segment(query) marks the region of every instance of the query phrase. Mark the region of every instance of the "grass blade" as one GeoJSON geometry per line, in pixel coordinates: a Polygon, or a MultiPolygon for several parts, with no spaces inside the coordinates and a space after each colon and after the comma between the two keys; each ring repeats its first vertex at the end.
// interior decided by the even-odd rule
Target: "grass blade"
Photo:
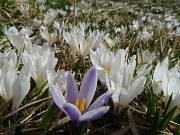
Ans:
{"type": "Polygon", "coordinates": [[[57,109],[57,107],[55,103],[54,103],[43,116],[40,122],[40,124],[43,128],[44,127],[49,124],[50,121],[54,115],[54,114],[57,109]]]}
{"type": "Polygon", "coordinates": [[[167,104],[164,110],[163,116],[165,117],[170,104],[172,99],[172,93],[171,96],[170,96],[167,104]]]}
{"type": "Polygon", "coordinates": [[[160,119],[160,109],[159,107],[156,111],[156,112],[152,121],[151,125],[149,129],[149,135],[155,135],[157,132],[160,119]]]}
{"type": "Polygon", "coordinates": [[[160,130],[164,130],[165,129],[172,118],[177,108],[177,106],[175,106],[166,116],[163,120],[160,125],[161,125],[160,130]]]}

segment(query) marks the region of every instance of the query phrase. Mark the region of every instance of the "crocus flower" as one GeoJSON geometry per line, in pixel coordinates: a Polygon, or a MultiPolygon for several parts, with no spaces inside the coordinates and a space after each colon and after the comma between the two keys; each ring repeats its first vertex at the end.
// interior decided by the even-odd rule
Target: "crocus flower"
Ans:
{"type": "Polygon", "coordinates": [[[44,20],[43,21],[45,25],[49,25],[53,22],[54,18],[58,15],[58,12],[56,10],[52,9],[51,9],[45,14],[44,15],[44,20]]]}
{"type": "Polygon", "coordinates": [[[115,43],[114,39],[112,39],[109,37],[109,33],[105,35],[104,38],[106,42],[110,48],[114,46],[115,44],[115,43]]]}
{"type": "Polygon", "coordinates": [[[50,44],[48,45],[52,45],[55,40],[57,36],[57,32],[56,31],[52,33],[49,33],[47,29],[47,28],[42,26],[41,28],[40,26],[40,30],[41,36],[50,44]]]}
{"type": "Polygon", "coordinates": [[[81,41],[82,37],[81,35],[81,38],[78,34],[77,32],[76,34],[75,27],[71,32],[67,32],[63,31],[63,36],[66,41],[69,45],[72,51],[72,54],[75,59],[76,54],[79,50],[79,47],[78,47],[81,41]]]}
{"type": "Polygon", "coordinates": [[[97,49],[94,52],[91,48],[90,51],[90,57],[93,65],[96,66],[98,74],[98,77],[102,84],[105,85],[106,81],[106,70],[108,73],[109,78],[113,78],[116,73],[119,69],[122,64],[123,67],[125,58],[127,51],[128,50],[119,49],[115,54],[110,50],[106,48],[105,47],[103,44],[99,44],[97,49]]]}
{"type": "Polygon", "coordinates": [[[144,64],[150,64],[148,65],[152,64],[152,63],[155,59],[156,58],[155,53],[151,53],[147,48],[146,50],[142,51],[142,57],[139,51],[138,49],[138,67],[140,67],[144,64]]]}
{"type": "Polygon", "coordinates": [[[4,31],[11,44],[12,44],[19,52],[23,43],[23,40],[24,34],[21,30],[20,33],[17,28],[13,26],[8,29],[6,28],[5,27],[4,31]]]}
{"type": "Polygon", "coordinates": [[[18,108],[20,104],[23,100],[26,95],[28,94],[30,87],[30,74],[29,76],[30,71],[27,68],[31,67],[28,65],[29,66],[24,65],[22,68],[21,73],[20,71],[19,77],[17,74],[15,69],[11,67],[8,69],[2,70],[5,68],[0,69],[0,94],[2,97],[6,102],[12,99],[13,105],[12,104],[12,109],[13,111],[18,108]]]}
{"type": "Polygon", "coordinates": [[[9,29],[5,28],[4,31],[8,39],[13,46],[19,51],[20,51],[23,44],[25,45],[25,48],[27,48],[27,44],[23,43],[25,42],[26,39],[27,41],[27,36],[29,39],[29,37],[32,33],[31,29],[27,27],[22,28],[19,32],[18,29],[16,27],[12,26],[13,27],[9,27],[9,29]]]}
{"type": "Polygon", "coordinates": [[[21,4],[19,8],[19,9],[23,14],[27,14],[30,8],[30,5],[28,4],[21,5],[23,4],[21,4]]]}
{"type": "Polygon", "coordinates": [[[126,40],[127,28],[127,26],[123,26],[122,24],[121,28],[117,27],[119,28],[115,29],[116,33],[119,32],[121,33],[123,42],[124,44],[126,40]]]}
{"type": "Polygon", "coordinates": [[[32,50],[29,52],[25,52],[22,54],[23,62],[26,63],[30,62],[31,64],[31,73],[32,77],[34,80],[36,84],[37,88],[39,88],[45,83],[47,79],[47,75],[46,71],[47,69],[51,70],[55,70],[54,69],[57,63],[57,58],[55,58],[54,53],[55,52],[51,51],[49,46],[47,45],[49,44],[45,44],[41,46],[37,45],[33,45],[32,50]]]}
{"type": "Polygon", "coordinates": [[[166,57],[160,64],[160,62],[156,65],[153,76],[153,84],[152,82],[153,86],[153,92],[154,94],[158,94],[163,91],[163,87],[162,82],[162,80],[164,84],[165,80],[164,82],[163,79],[167,80],[166,77],[167,79],[168,69],[168,58],[166,57]]]}
{"type": "Polygon", "coordinates": [[[91,67],[86,73],[83,79],[80,87],[80,91],[78,93],[78,88],[76,84],[73,76],[71,72],[66,72],[65,81],[65,82],[67,86],[67,102],[62,93],[56,85],[50,84],[50,85],[49,89],[53,99],[57,106],[65,113],[69,116],[76,125],[80,124],[81,122],[90,121],[97,119],[101,117],[106,114],[109,109],[109,106],[101,106],[103,105],[107,102],[112,95],[113,93],[112,91],[110,92],[105,93],[95,100],[95,101],[91,106],[90,104],[94,95],[96,89],[97,83],[96,67],[91,67]]]}
{"type": "Polygon", "coordinates": [[[153,34],[152,32],[148,32],[146,27],[142,30],[140,39],[145,43],[146,42],[150,39],[152,38],[153,34]]]}
{"type": "Polygon", "coordinates": [[[176,117],[179,113],[180,115],[180,74],[177,70],[173,68],[174,69],[172,69],[168,72],[167,79],[166,79],[161,80],[163,81],[162,85],[163,83],[163,91],[165,98],[165,104],[167,105],[169,99],[172,93],[172,99],[168,109],[167,113],[172,110],[176,105],[177,107],[177,108],[173,116],[174,117],[176,117]]]}

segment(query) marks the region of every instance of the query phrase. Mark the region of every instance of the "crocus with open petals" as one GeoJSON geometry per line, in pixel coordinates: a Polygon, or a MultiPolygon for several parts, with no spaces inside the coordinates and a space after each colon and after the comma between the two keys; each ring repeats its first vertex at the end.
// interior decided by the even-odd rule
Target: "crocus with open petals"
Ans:
{"type": "Polygon", "coordinates": [[[54,101],[59,108],[68,115],[77,126],[82,122],[89,121],[91,121],[99,118],[106,114],[109,109],[109,106],[103,106],[109,99],[112,96],[113,92],[109,91],[100,96],[99,98],[95,100],[95,101],[91,106],[90,104],[95,93],[98,78],[97,77],[96,67],[93,67],[88,70],[83,79],[80,87],[80,91],[78,93],[78,88],[75,81],[73,76],[71,72],[66,72],[65,78],[65,82],[67,87],[67,102],[62,93],[56,85],[50,84],[50,92],[54,101]]]}

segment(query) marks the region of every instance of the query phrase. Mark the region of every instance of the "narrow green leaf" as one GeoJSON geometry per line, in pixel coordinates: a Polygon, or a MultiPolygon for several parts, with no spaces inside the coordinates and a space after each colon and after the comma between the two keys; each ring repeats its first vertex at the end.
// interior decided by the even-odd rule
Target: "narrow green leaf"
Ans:
{"type": "Polygon", "coordinates": [[[40,124],[43,128],[44,127],[49,124],[50,121],[54,115],[54,114],[57,109],[57,107],[55,103],[54,103],[43,116],[40,122],[40,124]]]}
{"type": "Polygon", "coordinates": [[[163,116],[165,117],[166,114],[170,104],[172,99],[172,96],[173,92],[169,98],[168,102],[164,110],[163,116]]]}
{"type": "Polygon", "coordinates": [[[47,80],[35,93],[34,96],[35,96],[39,95],[44,88],[48,82],[47,80]]]}
{"type": "Polygon", "coordinates": [[[174,118],[173,121],[179,124],[180,124],[180,114],[174,118]]]}
{"type": "Polygon", "coordinates": [[[177,131],[176,131],[174,135],[180,135],[180,130],[179,130],[177,131]]]}
{"type": "Polygon", "coordinates": [[[21,135],[22,134],[21,131],[21,126],[17,126],[15,130],[15,135],[21,135]]]}
{"type": "Polygon", "coordinates": [[[148,106],[147,115],[146,120],[147,118],[147,122],[150,122],[151,118],[151,114],[152,112],[151,107],[152,97],[150,97],[148,106]]]}
{"type": "Polygon", "coordinates": [[[152,121],[151,125],[149,129],[149,135],[155,135],[157,132],[158,127],[160,119],[160,109],[159,107],[156,111],[156,112],[152,121]]]}
{"type": "Polygon", "coordinates": [[[172,118],[177,108],[177,106],[175,106],[166,116],[163,120],[160,125],[161,125],[160,130],[164,130],[165,129],[172,118]]]}
{"type": "Polygon", "coordinates": [[[153,112],[155,109],[157,102],[157,96],[156,95],[152,95],[150,98],[147,112],[147,121],[150,122],[151,122],[151,116],[153,112]]]}

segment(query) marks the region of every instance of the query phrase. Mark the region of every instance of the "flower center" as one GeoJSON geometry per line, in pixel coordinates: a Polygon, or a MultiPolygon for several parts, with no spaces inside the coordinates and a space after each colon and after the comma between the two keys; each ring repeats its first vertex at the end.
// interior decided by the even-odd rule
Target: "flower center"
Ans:
{"type": "Polygon", "coordinates": [[[111,67],[109,67],[107,68],[108,74],[109,74],[111,70],[111,67]]]}
{"type": "Polygon", "coordinates": [[[114,47],[115,41],[113,39],[109,39],[111,40],[109,41],[112,47],[113,45],[114,47]]]}
{"type": "Polygon", "coordinates": [[[80,110],[81,114],[84,112],[84,108],[86,100],[85,98],[82,98],[82,99],[79,106],[78,99],[76,99],[75,104],[76,107],[80,110]]]}
{"type": "Polygon", "coordinates": [[[48,34],[48,39],[51,44],[52,42],[52,38],[51,34],[48,34]]]}

